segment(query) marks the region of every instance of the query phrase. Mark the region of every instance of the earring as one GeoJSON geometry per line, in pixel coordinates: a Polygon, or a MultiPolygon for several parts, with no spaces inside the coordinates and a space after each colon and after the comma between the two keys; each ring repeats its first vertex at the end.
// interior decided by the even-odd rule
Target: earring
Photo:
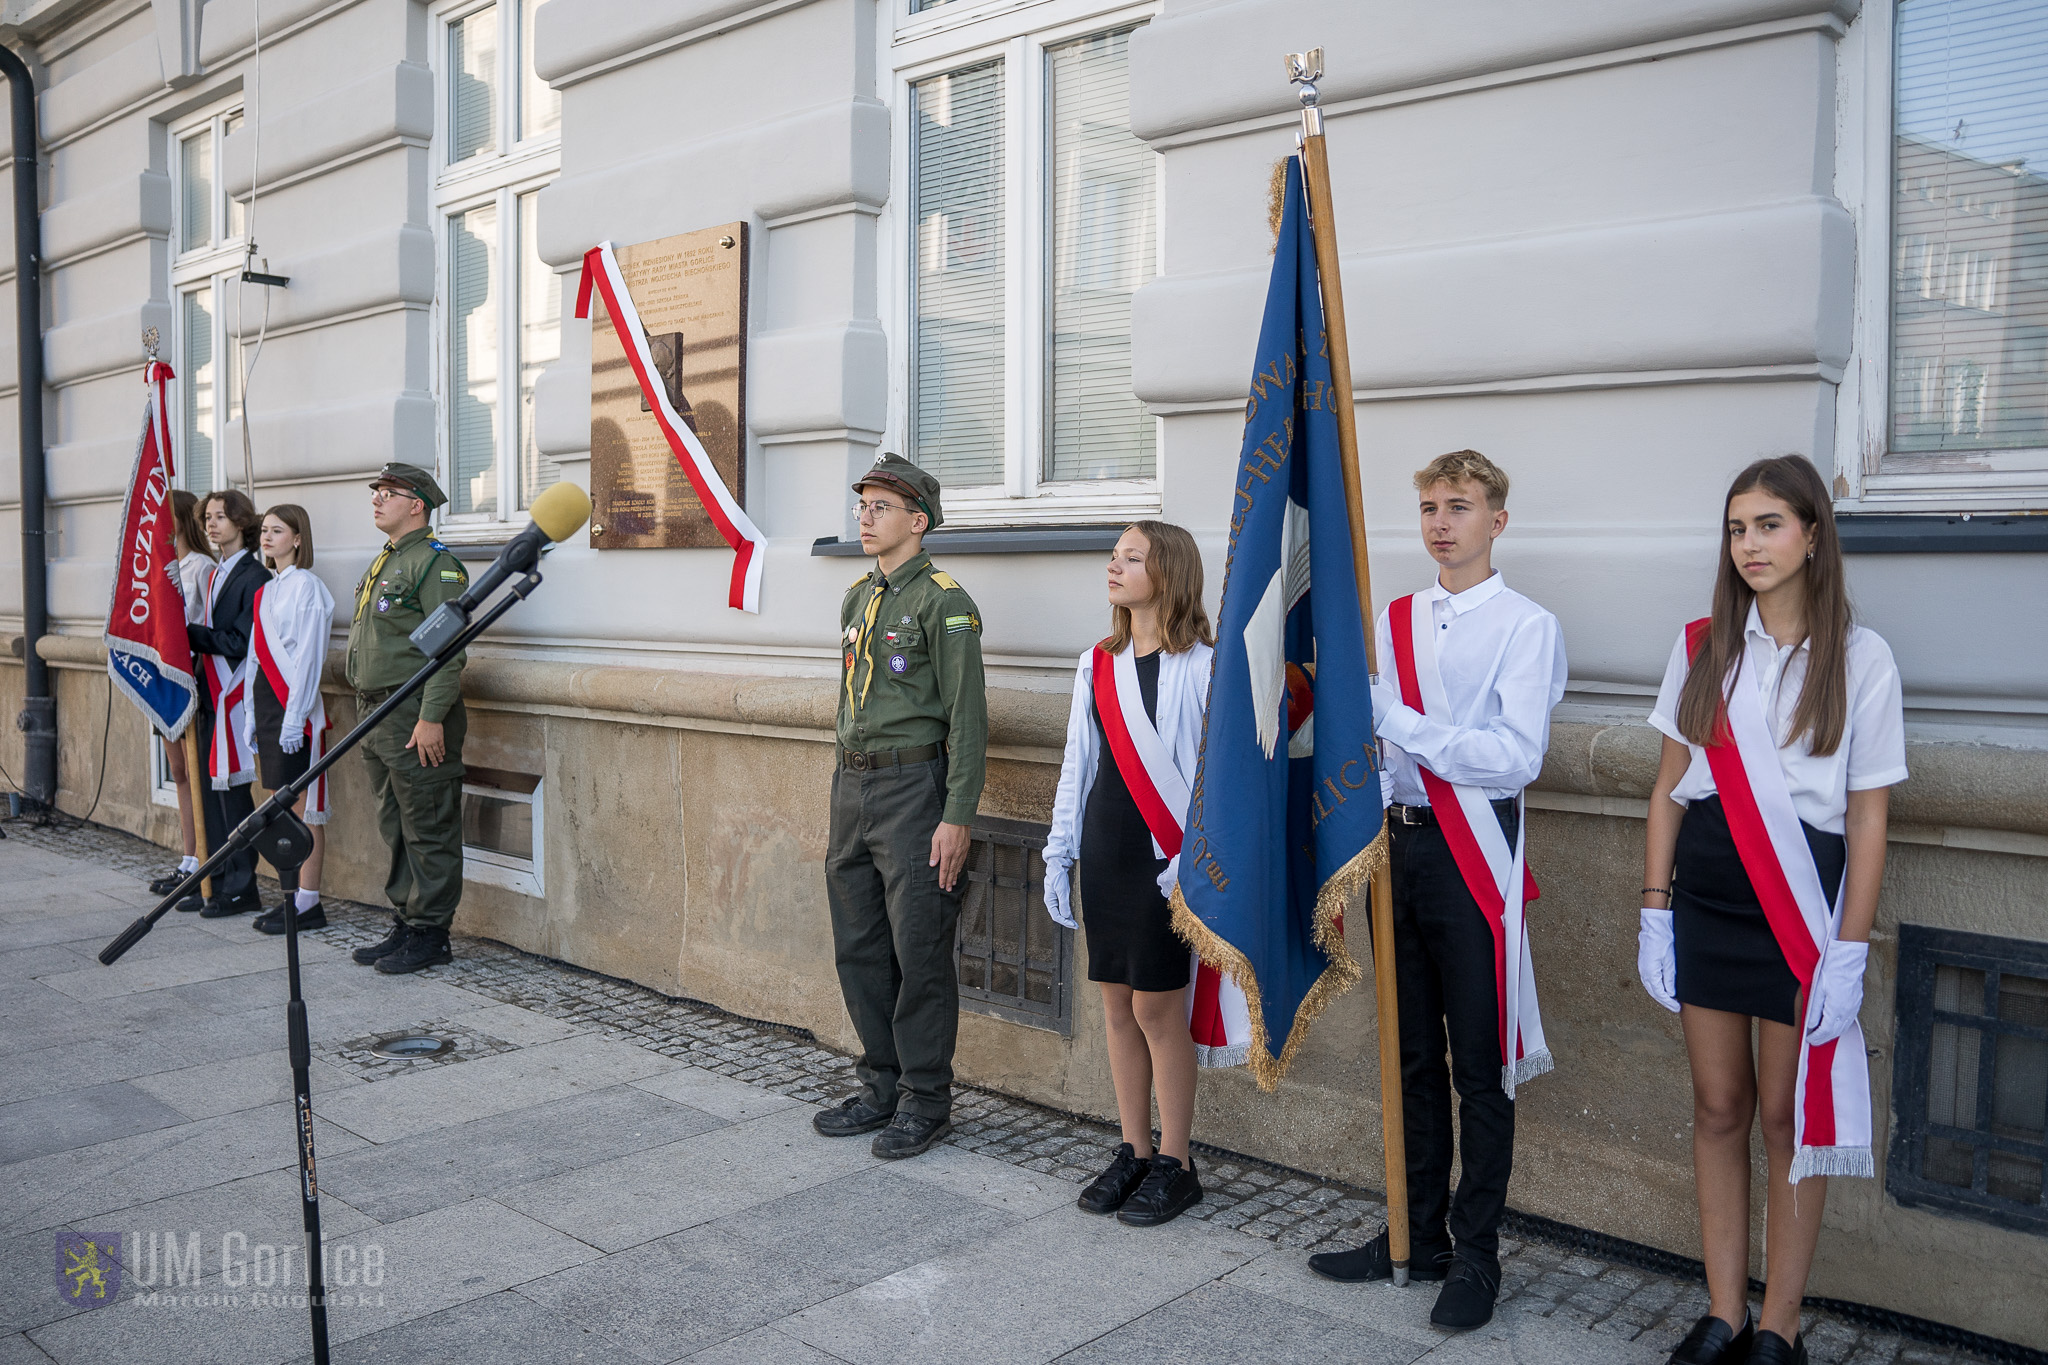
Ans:
{"type": "Polygon", "coordinates": [[[1806,555],[1806,559],[1810,561],[1814,558],[1814,553],[1810,548],[1806,555]]]}

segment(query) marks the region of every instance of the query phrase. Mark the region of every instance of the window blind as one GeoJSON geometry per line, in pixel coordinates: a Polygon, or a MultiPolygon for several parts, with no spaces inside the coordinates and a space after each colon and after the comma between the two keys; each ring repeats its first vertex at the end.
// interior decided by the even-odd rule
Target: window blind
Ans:
{"type": "Polygon", "coordinates": [[[1005,285],[1004,68],[999,59],[914,84],[913,174],[914,288],[911,392],[912,460],[945,483],[958,487],[1003,483],[1005,472],[1005,285]]]}
{"type": "Polygon", "coordinates": [[[2048,447],[2048,7],[2035,0],[1903,0],[1897,10],[1891,450],[1904,453],[2048,447]]]}
{"type": "Polygon", "coordinates": [[[499,27],[497,9],[493,5],[448,25],[449,123],[448,158],[451,166],[477,154],[496,150],[496,124],[499,27]]]}
{"type": "Polygon", "coordinates": [[[181,456],[184,488],[200,495],[215,488],[216,465],[214,431],[215,399],[214,332],[210,285],[180,295],[184,400],[184,426],[181,456]]]}
{"type": "Polygon", "coordinates": [[[1130,323],[1132,294],[1156,271],[1156,155],[1129,131],[1128,30],[1092,36],[1047,50],[1049,194],[1044,478],[1050,481],[1151,477],[1156,461],[1154,421],[1132,393],[1130,323]]]}
{"type": "Polygon", "coordinates": [[[182,140],[180,147],[180,252],[187,252],[210,245],[213,239],[212,202],[214,190],[212,130],[210,126],[182,140]]]}
{"type": "Polygon", "coordinates": [[[534,426],[535,384],[542,371],[560,357],[561,278],[538,256],[538,193],[529,193],[518,198],[519,275],[519,508],[529,507],[535,495],[562,477],[557,463],[539,451],[534,426]]]}
{"type": "Polygon", "coordinates": [[[560,125],[561,95],[536,75],[534,63],[534,16],[542,0],[521,0],[519,57],[522,76],[521,119],[521,138],[533,138],[555,132],[560,125]]]}
{"type": "Polygon", "coordinates": [[[453,476],[449,492],[451,513],[497,515],[497,453],[499,366],[497,267],[498,217],[496,205],[486,205],[450,217],[451,460],[453,476]]]}

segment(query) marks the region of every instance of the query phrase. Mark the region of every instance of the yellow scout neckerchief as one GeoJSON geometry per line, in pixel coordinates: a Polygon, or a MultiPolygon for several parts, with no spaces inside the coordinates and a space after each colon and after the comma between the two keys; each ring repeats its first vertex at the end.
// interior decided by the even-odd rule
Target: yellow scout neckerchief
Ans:
{"type": "Polygon", "coordinates": [[[395,545],[388,542],[371,566],[359,586],[354,619],[360,622],[372,594],[382,569],[394,551],[395,545]]]}

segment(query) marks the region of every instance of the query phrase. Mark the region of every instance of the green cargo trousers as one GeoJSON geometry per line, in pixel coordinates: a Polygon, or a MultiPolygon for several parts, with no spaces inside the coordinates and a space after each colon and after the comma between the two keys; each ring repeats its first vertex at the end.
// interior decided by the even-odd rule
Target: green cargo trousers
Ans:
{"type": "MultiPolygon", "coordinates": [[[[379,829],[392,855],[384,892],[403,922],[416,928],[449,928],[462,897],[463,865],[461,817],[462,747],[466,731],[466,710],[459,701],[443,720],[447,755],[439,766],[423,767],[415,750],[406,747],[420,714],[420,699],[416,694],[366,737],[361,747],[377,807],[379,829]]],[[[358,699],[363,714],[376,703],[368,698],[358,699]]]]}
{"type": "Polygon", "coordinates": [[[923,763],[861,771],[840,767],[833,779],[826,874],[838,974],[846,1007],[863,1046],[855,1067],[865,1101],[879,1108],[939,1119],[949,1118],[959,1002],[954,946],[965,870],[953,893],[940,890],[937,869],[929,864],[932,837],[943,813],[947,760],[941,757],[923,763]]]}

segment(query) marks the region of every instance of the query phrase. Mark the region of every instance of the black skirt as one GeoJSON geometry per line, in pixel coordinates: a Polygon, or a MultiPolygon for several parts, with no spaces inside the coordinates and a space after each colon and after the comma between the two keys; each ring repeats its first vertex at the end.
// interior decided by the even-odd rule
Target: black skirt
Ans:
{"type": "Polygon", "coordinates": [[[267,674],[259,667],[254,672],[250,704],[253,712],[259,779],[267,790],[275,791],[304,775],[311,763],[311,745],[302,745],[296,753],[286,754],[279,746],[285,707],[271,686],[267,674]]]}
{"type": "MultiPolygon", "coordinates": [[[[1772,931],[1734,843],[1719,796],[1692,801],[1685,811],[1678,836],[1671,903],[1674,917],[1677,997],[1681,1003],[1766,1019],[1797,1027],[1798,983],[1772,931]]],[[[1838,892],[1846,863],[1846,839],[1801,822],[1824,889],[1832,899],[1838,892]]]]}
{"type": "MultiPolygon", "coordinates": [[[[1097,730],[1100,758],[1083,817],[1078,869],[1083,925],[1089,952],[1088,979],[1155,993],[1184,989],[1190,982],[1190,950],[1172,931],[1170,903],[1158,891],[1157,880],[1168,862],[1154,856],[1151,832],[1122,778],[1091,703],[1091,716],[1097,730]]],[[[1140,687],[1147,714],[1155,719],[1159,654],[1137,659],[1140,687]]]]}

